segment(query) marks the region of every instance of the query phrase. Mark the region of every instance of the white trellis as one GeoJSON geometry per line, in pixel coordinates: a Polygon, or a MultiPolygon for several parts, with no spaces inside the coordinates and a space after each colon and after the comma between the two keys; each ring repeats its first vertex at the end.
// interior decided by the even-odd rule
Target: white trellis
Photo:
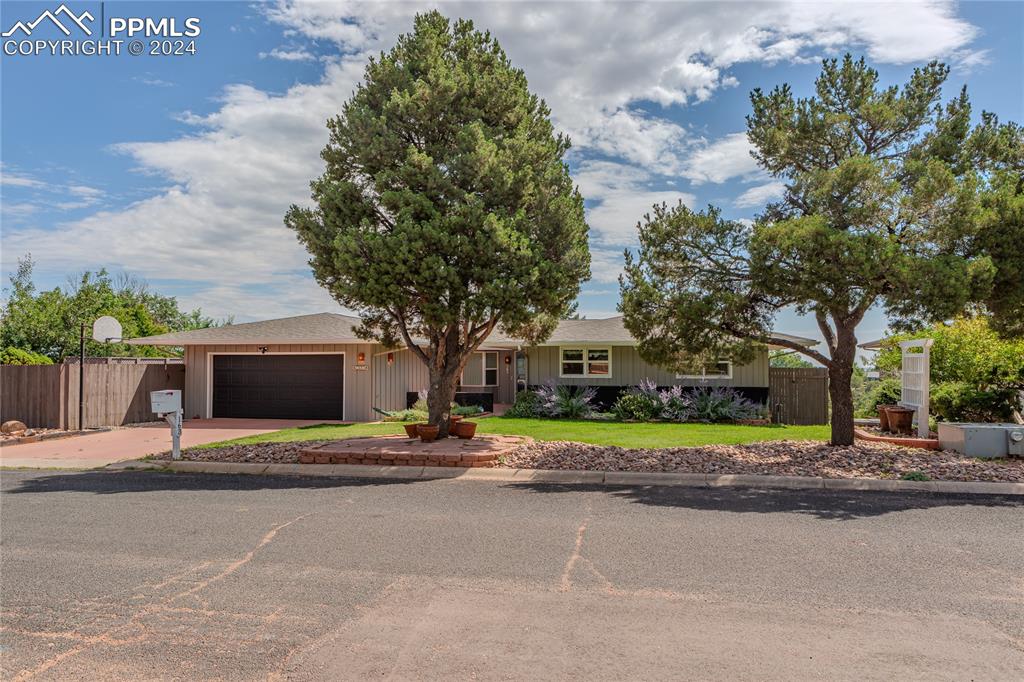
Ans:
{"type": "Polygon", "coordinates": [[[901,372],[901,397],[899,405],[915,410],[915,416],[918,426],[918,435],[922,438],[929,438],[929,427],[928,423],[930,392],[930,349],[933,343],[933,339],[917,339],[899,342],[902,351],[901,372]]]}

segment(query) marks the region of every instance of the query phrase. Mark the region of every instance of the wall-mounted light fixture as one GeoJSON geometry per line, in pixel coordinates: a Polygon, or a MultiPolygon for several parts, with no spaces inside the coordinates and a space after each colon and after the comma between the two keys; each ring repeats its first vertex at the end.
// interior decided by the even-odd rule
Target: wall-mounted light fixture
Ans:
{"type": "Polygon", "coordinates": [[[504,364],[509,365],[511,365],[512,360],[511,355],[505,355],[504,360],[504,364]]]}
{"type": "Polygon", "coordinates": [[[388,352],[386,358],[387,363],[388,367],[393,365],[395,360],[395,356],[393,352],[388,352]]]}
{"type": "Polygon", "coordinates": [[[267,346],[258,346],[258,349],[261,354],[266,354],[269,350],[267,346]]]}
{"type": "Polygon", "coordinates": [[[366,357],[364,352],[360,352],[358,353],[357,354],[357,361],[360,365],[365,363],[365,359],[366,357]]]}

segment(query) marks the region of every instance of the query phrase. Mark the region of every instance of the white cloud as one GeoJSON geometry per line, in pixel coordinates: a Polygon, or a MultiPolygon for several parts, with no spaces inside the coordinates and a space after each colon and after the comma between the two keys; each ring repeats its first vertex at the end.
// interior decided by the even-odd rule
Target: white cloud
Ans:
{"type": "Polygon", "coordinates": [[[734,206],[742,208],[755,207],[762,207],[769,202],[780,198],[784,195],[785,187],[784,183],[774,181],[751,187],[742,193],[734,202],[734,206]]]}
{"type": "MultiPolygon", "coordinates": [[[[2,206],[3,213],[13,216],[26,216],[35,213],[38,209],[37,205],[28,202],[12,203],[4,202],[2,206]]],[[[5,250],[8,248],[5,244],[5,250]]]]}
{"type": "Polygon", "coordinates": [[[681,175],[697,185],[707,182],[721,183],[735,177],[748,177],[758,172],[757,163],[750,154],[751,146],[744,132],[730,134],[711,143],[706,143],[695,149],[683,163],[681,175]]]}
{"type": "Polygon", "coordinates": [[[314,61],[317,59],[316,55],[305,49],[288,49],[279,47],[274,49],[269,52],[259,52],[260,59],[271,58],[286,61],[314,61]]]}
{"type": "Polygon", "coordinates": [[[73,195],[88,200],[93,200],[102,197],[104,193],[102,190],[88,186],[82,185],[67,185],[67,191],[73,195]]]}
{"type": "MultiPolygon", "coordinates": [[[[736,176],[752,182],[759,177],[741,132],[709,144],[696,139],[659,107],[691,106],[712,98],[719,89],[739,85],[730,68],[742,62],[801,61],[851,48],[883,63],[905,63],[946,56],[972,63],[983,57],[970,47],[977,30],[958,16],[950,2],[866,4],[698,3],[465,3],[439,4],[448,16],[468,16],[497,36],[515,64],[524,68],[532,88],[549,102],[558,127],[573,137],[577,180],[590,202],[596,282],[613,282],[621,267],[620,248],[635,243],[635,222],[656,202],[694,201],[691,195],[665,189],[665,175],[676,173],[696,183],[719,183],[736,176]],[[595,155],[616,160],[601,165],[595,155]]],[[[194,127],[189,133],[167,141],[121,143],[114,149],[131,157],[140,171],[165,178],[172,187],[117,211],[103,211],[57,227],[5,229],[4,254],[36,253],[42,268],[65,272],[102,265],[126,269],[154,280],[192,280],[200,290],[186,298],[218,315],[235,313],[242,318],[306,312],[333,305],[307,276],[307,255],[281,221],[288,204],[308,202],[308,182],[323,170],[319,154],[328,137],[323,121],[337,113],[361,77],[367,56],[391,45],[424,3],[281,2],[257,8],[282,29],[288,45],[310,40],[336,45],[337,58],[326,62],[320,82],[296,85],[278,96],[247,85],[226,85],[219,107],[208,115],[182,114],[178,119],[194,127]]],[[[306,59],[305,49],[280,47],[265,54],[271,59],[306,59]]],[[[101,200],[103,195],[68,189],[69,204],[101,200]]],[[[30,178],[4,173],[4,185],[38,188],[30,178]]]]}
{"type": "Polygon", "coordinates": [[[645,186],[651,181],[651,175],[641,168],[620,163],[587,161],[580,164],[574,176],[582,194],[597,205],[587,210],[587,219],[592,231],[591,243],[598,246],[626,246],[635,245],[637,241],[636,223],[657,204],[666,203],[672,206],[680,201],[691,207],[696,198],[692,195],[674,190],[663,190],[649,189],[645,186]]]}
{"type": "Polygon", "coordinates": [[[147,85],[155,87],[174,87],[176,83],[158,78],[147,76],[136,76],[131,80],[147,85]]]}
{"type": "Polygon", "coordinates": [[[4,171],[0,170],[0,185],[15,187],[21,187],[37,189],[45,187],[47,184],[27,176],[15,174],[8,171],[4,171]]]}
{"type": "Polygon", "coordinates": [[[619,250],[591,247],[591,282],[602,284],[617,284],[619,275],[622,273],[624,265],[623,251],[619,250]]]}

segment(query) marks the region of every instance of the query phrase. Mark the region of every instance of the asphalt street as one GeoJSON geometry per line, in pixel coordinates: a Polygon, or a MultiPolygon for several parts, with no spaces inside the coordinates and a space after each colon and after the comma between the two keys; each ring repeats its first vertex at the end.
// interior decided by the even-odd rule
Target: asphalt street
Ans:
{"type": "Polygon", "coordinates": [[[3,679],[531,679],[839,679],[1024,680],[1024,498],[822,491],[572,486],[486,482],[277,478],[135,472],[3,471],[0,498],[0,607],[0,664],[3,679]]]}

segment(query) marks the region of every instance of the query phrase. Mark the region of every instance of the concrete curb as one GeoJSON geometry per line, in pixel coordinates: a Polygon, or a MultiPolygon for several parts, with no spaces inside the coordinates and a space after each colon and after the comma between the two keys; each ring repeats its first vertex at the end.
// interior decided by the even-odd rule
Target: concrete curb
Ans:
{"type": "Polygon", "coordinates": [[[722,474],[592,471],[399,466],[307,464],[277,464],[154,460],[131,460],[108,465],[105,469],[113,471],[140,470],[163,470],[187,473],[201,473],[398,479],[411,480],[450,479],[522,483],[550,483],[580,485],[634,486],[743,487],[786,489],[814,489],[856,491],[923,492],[957,494],[1024,495],[1024,483],[1000,482],[916,481],[869,479],[834,479],[814,477],[722,474]]]}

